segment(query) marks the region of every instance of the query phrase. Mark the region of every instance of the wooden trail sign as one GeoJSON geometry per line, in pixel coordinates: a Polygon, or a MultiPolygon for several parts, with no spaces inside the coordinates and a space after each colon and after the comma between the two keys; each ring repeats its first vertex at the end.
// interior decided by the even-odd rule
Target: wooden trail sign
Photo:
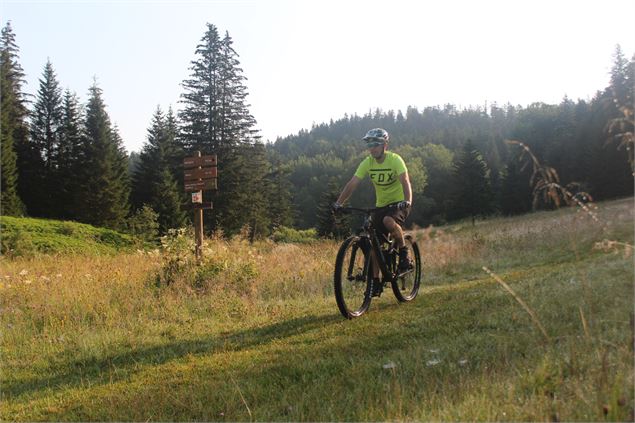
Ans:
{"type": "Polygon", "coordinates": [[[196,256],[200,263],[202,253],[203,231],[203,209],[212,209],[212,202],[203,202],[203,190],[217,190],[217,155],[211,155],[202,156],[200,152],[196,152],[196,156],[188,157],[183,160],[184,174],[184,188],[186,192],[193,192],[192,199],[194,214],[195,237],[196,245],[196,256]]]}
{"type": "Polygon", "coordinates": [[[217,166],[217,155],[208,155],[199,157],[195,156],[186,158],[184,159],[183,164],[184,168],[205,167],[217,166]]]}
{"type": "Polygon", "coordinates": [[[211,179],[217,177],[217,167],[210,167],[208,168],[200,168],[186,169],[184,172],[184,179],[187,183],[187,181],[194,181],[200,179],[211,179]]]}
{"type": "Polygon", "coordinates": [[[185,183],[185,192],[191,192],[205,190],[217,190],[217,178],[212,179],[202,180],[197,180],[189,182],[187,180],[185,183]]]}
{"type": "Polygon", "coordinates": [[[207,155],[205,156],[198,156],[188,157],[183,160],[184,172],[184,188],[186,192],[191,192],[203,190],[217,190],[217,155],[207,155]]]}

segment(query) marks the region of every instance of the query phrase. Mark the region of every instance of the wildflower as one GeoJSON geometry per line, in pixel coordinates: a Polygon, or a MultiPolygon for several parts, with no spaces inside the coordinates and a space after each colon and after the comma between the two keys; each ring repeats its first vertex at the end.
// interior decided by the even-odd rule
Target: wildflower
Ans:
{"type": "Polygon", "coordinates": [[[28,271],[25,269],[23,269],[19,274],[20,276],[24,276],[28,274],[28,271]]]}

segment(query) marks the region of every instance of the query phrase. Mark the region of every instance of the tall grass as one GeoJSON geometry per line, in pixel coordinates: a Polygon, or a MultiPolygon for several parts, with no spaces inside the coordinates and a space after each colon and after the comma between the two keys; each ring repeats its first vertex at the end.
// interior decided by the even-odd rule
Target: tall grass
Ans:
{"type": "Polygon", "coordinates": [[[332,291],[332,268],[338,245],[331,241],[296,244],[215,239],[206,240],[202,265],[194,265],[189,235],[173,235],[160,250],[105,256],[66,255],[4,258],[0,261],[0,313],[2,367],[0,417],[5,420],[85,420],[98,421],[185,420],[226,421],[445,420],[535,420],[616,421],[633,419],[633,265],[627,246],[633,244],[633,199],[601,204],[596,214],[606,225],[594,225],[588,214],[568,209],[447,227],[415,232],[424,258],[424,280],[420,296],[413,302],[400,306],[390,294],[374,300],[367,315],[349,322],[339,316],[332,291]],[[528,312],[481,268],[485,265],[497,274],[532,310],[550,338],[548,343],[528,312]]]}

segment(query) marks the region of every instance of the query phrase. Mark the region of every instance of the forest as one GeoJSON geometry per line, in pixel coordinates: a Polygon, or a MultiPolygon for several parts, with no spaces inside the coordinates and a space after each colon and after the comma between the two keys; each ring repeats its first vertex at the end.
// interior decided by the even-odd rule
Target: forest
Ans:
{"type": "MultiPolygon", "coordinates": [[[[599,87],[592,99],[564,99],[558,104],[535,103],[530,105],[494,104],[464,108],[449,104],[399,110],[370,110],[365,115],[347,115],[265,144],[260,137],[256,118],[249,113],[247,81],[229,33],[221,34],[216,26],[208,23],[191,63],[189,79],[182,81],[181,106],[178,111],[158,105],[148,126],[146,142],[140,152],[127,152],[115,122],[109,117],[101,89],[96,82],[88,89],[87,102],[81,103],[76,92],[63,90],[50,60],[43,69],[37,94],[29,97],[23,90],[25,73],[20,65],[19,47],[9,21],[2,30],[0,42],[1,135],[1,215],[71,220],[154,237],[188,224],[192,216],[190,195],[183,190],[183,159],[197,151],[218,156],[219,190],[204,193],[205,201],[212,201],[215,209],[205,213],[205,230],[230,235],[247,230],[255,237],[268,237],[277,227],[314,228],[324,237],[341,236],[350,230],[350,222],[335,220],[329,207],[366,153],[361,137],[371,128],[382,127],[391,134],[389,148],[404,157],[413,186],[413,208],[407,226],[439,225],[461,219],[480,219],[495,215],[511,215],[552,208],[575,201],[583,203],[633,195],[633,86],[635,56],[629,60],[617,45],[606,87],[599,87]]],[[[374,194],[369,182],[350,199],[357,206],[373,206],[374,194]]]]}

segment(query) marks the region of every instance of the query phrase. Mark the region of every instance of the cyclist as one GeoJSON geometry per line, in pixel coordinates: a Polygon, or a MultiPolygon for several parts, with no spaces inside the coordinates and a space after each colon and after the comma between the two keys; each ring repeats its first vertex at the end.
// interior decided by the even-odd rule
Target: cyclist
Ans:
{"type": "MultiPolygon", "coordinates": [[[[373,214],[373,220],[383,233],[390,233],[395,241],[399,250],[399,271],[403,272],[411,268],[412,263],[408,255],[408,250],[405,245],[402,227],[411,210],[412,200],[412,190],[406,166],[402,158],[397,154],[387,150],[389,139],[389,133],[380,127],[368,131],[363,140],[369,150],[370,155],[363,160],[352,177],[343,189],[337,200],[332,207],[335,212],[343,207],[343,203],[350,197],[365,176],[369,175],[375,189],[376,199],[376,207],[383,209],[373,214]],[[385,208],[387,206],[397,206],[395,207],[385,208]]],[[[376,264],[373,269],[374,277],[378,278],[378,270],[376,264]]],[[[373,283],[374,287],[380,285],[373,283]]]]}

